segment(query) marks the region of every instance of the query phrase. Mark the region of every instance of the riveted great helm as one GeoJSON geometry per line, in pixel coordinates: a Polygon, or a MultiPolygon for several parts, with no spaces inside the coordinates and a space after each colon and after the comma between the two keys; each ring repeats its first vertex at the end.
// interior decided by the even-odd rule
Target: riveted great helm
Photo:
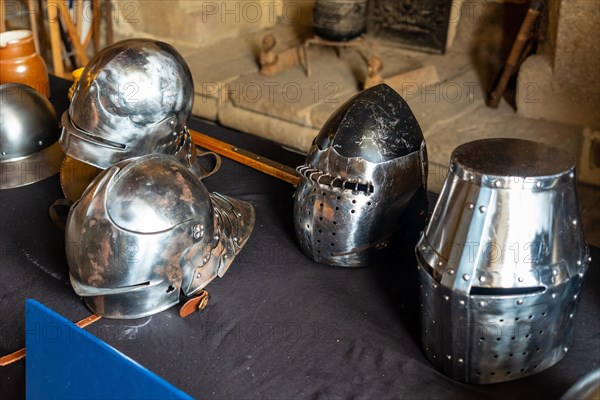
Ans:
{"type": "MultiPolygon", "coordinates": [[[[365,90],[346,102],[330,117],[314,140],[304,165],[297,169],[303,178],[294,195],[294,220],[297,237],[304,252],[316,261],[337,266],[361,266],[370,264],[374,252],[385,247],[393,234],[398,230],[407,216],[403,213],[417,191],[426,187],[427,167],[426,147],[420,127],[409,107],[399,94],[384,83],[365,90]]],[[[427,209],[426,199],[420,206],[423,215],[427,209]]]]}
{"type": "Polygon", "coordinates": [[[61,145],[68,156],[101,169],[128,158],[154,153],[173,155],[190,166],[194,165],[195,149],[186,127],[191,114],[194,97],[193,81],[189,68],[179,53],[170,45],[159,41],[143,39],[131,39],[115,43],[97,53],[85,68],[77,84],[70,107],[62,116],[63,131],[60,140],[61,145]]]}
{"type": "Polygon", "coordinates": [[[416,251],[421,285],[422,342],[426,356],[441,371],[459,381],[482,384],[500,382],[524,377],[548,368],[560,360],[568,350],[573,338],[574,321],[582,280],[590,259],[583,237],[575,184],[574,159],[566,152],[538,143],[517,139],[485,139],[461,145],[452,154],[449,172],[428,226],[419,240],[416,251]]]}
{"type": "Polygon", "coordinates": [[[48,100],[33,89],[25,85],[17,83],[0,84],[0,166],[1,170],[0,189],[7,189],[31,184],[58,173],[64,155],[58,143],[60,131],[55,111],[53,107],[48,100]]]}
{"type": "Polygon", "coordinates": [[[99,174],[70,210],[66,226],[66,244],[71,283],[77,294],[84,297],[87,304],[96,314],[111,318],[136,318],[157,313],[178,303],[180,291],[189,296],[196,294],[217,276],[221,277],[226,272],[234,258],[245,244],[253,228],[255,216],[252,204],[215,193],[209,194],[199,178],[172,157],[161,155],[147,155],[118,163],[99,174]]]}

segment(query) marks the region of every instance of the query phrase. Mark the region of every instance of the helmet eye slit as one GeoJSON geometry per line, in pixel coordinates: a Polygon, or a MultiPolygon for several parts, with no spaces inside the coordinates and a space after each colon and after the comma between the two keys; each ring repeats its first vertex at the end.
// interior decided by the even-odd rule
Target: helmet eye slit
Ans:
{"type": "Polygon", "coordinates": [[[526,287],[504,288],[477,287],[471,287],[469,294],[471,295],[494,296],[505,296],[524,295],[540,293],[545,291],[547,289],[543,286],[536,286],[532,287],[526,287]]]}

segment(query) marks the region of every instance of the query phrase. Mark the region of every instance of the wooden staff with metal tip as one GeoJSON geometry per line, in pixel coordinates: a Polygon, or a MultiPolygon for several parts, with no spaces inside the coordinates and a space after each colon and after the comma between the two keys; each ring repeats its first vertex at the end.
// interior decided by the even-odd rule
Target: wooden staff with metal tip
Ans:
{"type": "Polygon", "coordinates": [[[514,73],[521,57],[524,48],[531,35],[535,23],[541,13],[543,1],[539,0],[533,0],[528,10],[512,48],[499,80],[489,98],[487,105],[492,108],[497,108],[504,93],[511,77],[514,73]]]}
{"type": "Polygon", "coordinates": [[[300,183],[300,176],[293,168],[240,148],[198,132],[190,130],[192,140],[196,145],[233,160],[247,166],[289,183],[295,186],[300,183]]]}
{"type": "MultiPolygon", "coordinates": [[[[24,358],[26,355],[26,348],[22,348],[22,349],[2,357],[0,357],[0,367],[3,367],[24,358]]],[[[88,326],[101,319],[101,317],[95,314],[93,314],[77,322],[76,325],[81,328],[88,326]]]]}

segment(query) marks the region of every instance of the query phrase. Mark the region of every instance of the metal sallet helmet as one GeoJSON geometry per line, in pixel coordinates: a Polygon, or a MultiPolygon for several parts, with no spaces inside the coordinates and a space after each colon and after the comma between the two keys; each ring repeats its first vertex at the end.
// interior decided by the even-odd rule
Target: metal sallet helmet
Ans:
{"type": "Polygon", "coordinates": [[[516,139],[486,139],[461,145],[452,154],[449,171],[429,224],[417,245],[416,252],[421,285],[422,344],[427,358],[441,371],[459,381],[481,384],[500,382],[524,377],[546,369],[560,360],[568,350],[573,338],[574,321],[583,277],[590,260],[584,243],[575,185],[574,160],[565,152],[539,143],[516,139]]]}
{"type": "Polygon", "coordinates": [[[77,85],[69,109],[62,116],[63,131],[59,141],[66,154],[78,160],[102,169],[128,158],[154,153],[173,155],[190,166],[194,166],[195,148],[185,126],[191,115],[194,97],[193,79],[188,67],[181,55],[170,45],[159,41],[144,39],[131,39],[118,42],[99,51],[85,68],[77,85]]]}
{"type": "Polygon", "coordinates": [[[34,183],[58,173],[64,155],[58,143],[60,130],[54,108],[47,99],[28,86],[18,83],[9,83],[0,85],[0,166],[1,170],[0,189],[14,188],[34,183]]]}
{"type": "Polygon", "coordinates": [[[210,195],[199,178],[172,157],[161,155],[148,155],[118,163],[101,173],[88,187],[79,201],[71,207],[66,228],[67,257],[72,285],[77,294],[84,297],[87,304],[96,314],[111,318],[136,318],[157,313],[178,303],[180,290],[188,297],[196,294],[216,277],[225,273],[236,255],[245,244],[254,226],[255,214],[251,204],[215,193],[210,195]]]}
{"type": "MultiPolygon", "coordinates": [[[[295,229],[300,246],[305,253],[316,261],[336,266],[359,266],[368,265],[374,252],[385,247],[391,237],[400,227],[404,218],[403,212],[417,191],[426,187],[427,167],[426,147],[419,124],[409,107],[399,94],[384,83],[361,92],[341,106],[328,120],[315,138],[304,165],[297,169],[303,178],[295,193],[294,214],[295,229]]],[[[426,200],[421,209],[427,210],[426,200]]]]}

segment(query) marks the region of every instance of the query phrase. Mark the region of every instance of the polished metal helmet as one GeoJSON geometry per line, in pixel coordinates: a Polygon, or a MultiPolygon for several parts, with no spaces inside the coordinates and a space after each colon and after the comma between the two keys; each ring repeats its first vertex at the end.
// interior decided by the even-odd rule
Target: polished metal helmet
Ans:
{"type": "Polygon", "coordinates": [[[180,163],[171,157],[163,155],[147,155],[118,163],[99,174],[70,210],[66,226],[66,244],[71,283],[76,293],[84,297],[87,304],[96,314],[111,318],[136,318],[157,313],[178,303],[180,291],[188,297],[196,294],[217,276],[221,277],[227,270],[234,258],[245,244],[253,228],[255,216],[252,204],[215,193],[210,194],[199,179],[180,163]]]}
{"type": "Polygon", "coordinates": [[[568,350],[573,338],[574,318],[577,311],[582,280],[590,260],[583,236],[575,183],[574,159],[565,152],[539,143],[517,139],[485,139],[461,145],[452,154],[449,171],[429,224],[418,242],[416,250],[421,286],[422,342],[426,356],[440,370],[454,379],[469,383],[495,383],[524,377],[546,369],[560,360],[568,350]]]}
{"type": "MultiPolygon", "coordinates": [[[[345,103],[330,117],[314,140],[304,165],[297,169],[303,178],[295,193],[294,208],[295,230],[302,250],[316,261],[337,266],[359,266],[368,265],[374,252],[385,247],[393,234],[399,229],[406,218],[403,212],[417,191],[426,187],[427,167],[426,147],[419,124],[407,104],[398,93],[385,84],[380,84],[358,94],[345,103]]],[[[427,209],[426,199],[420,207],[423,215],[427,209]]]]}
{"type": "Polygon", "coordinates": [[[37,182],[57,173],[64,155],[57,142],[60,132],[55,110],[48,100],[30,87],[19,83],[7,83],[0,85],[0,166],[1,170],[0,189],[7,189],[26,185],[37,182]]]}
{"type": "Polygon", "coordinates": [[[191,114],[194,98],[194,89],[192,75],[182,56],[170,45],[159,41],[144,39],[131,39],[118,42],[105,48],[96,54],[85,68],[77,84],[70,107],[62,116],[63,131],[59,141],[66,154],[78,160],[102,169],[107,168],[115,163],[128,158],[154,153],[173,155],[190,166],[194,166],[195,149],[186,127],[191,114]]]}

